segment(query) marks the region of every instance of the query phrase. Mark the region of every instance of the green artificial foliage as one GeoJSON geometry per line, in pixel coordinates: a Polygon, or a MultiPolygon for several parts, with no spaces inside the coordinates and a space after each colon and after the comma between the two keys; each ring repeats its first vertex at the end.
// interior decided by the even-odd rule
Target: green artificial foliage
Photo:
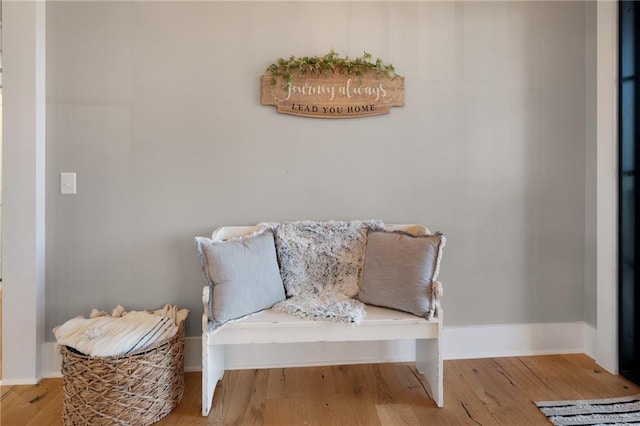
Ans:
{"type": "Polygon", "coordinates": [[[271,64],[266,71],[272,75],[271,85],[276,86],[278,76],[286,81],[285,91],[291,83],[293,78],[293,70],[303,74],[329,74],[336,71],[345,70],[359,76],[367,72],[374,72],[378,74],[384,74],[393,79],[396,75],[393,65],[385,63],[379,58],[372,62],[372,54],[365,52],[362,56],[351,59],[347,56],[341,57],[332,48],[330,52],[323,56],[311,56],[297,57],[292,55],[287,59],[283,58],[279,58],[276,63],[271,64]]]}

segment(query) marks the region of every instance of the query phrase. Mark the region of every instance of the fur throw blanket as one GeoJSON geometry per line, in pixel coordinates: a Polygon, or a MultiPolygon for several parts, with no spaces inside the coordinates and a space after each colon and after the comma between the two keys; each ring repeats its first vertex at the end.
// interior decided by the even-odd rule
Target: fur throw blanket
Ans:
{"type": "Polygon", "coordinates": [[[380,221],[340,221],[318,222],[307,221],[261,224],[261,226],[272,229],[276,237],[276,249],[282,278],[288,299],[273,306],[275,311],[289,314],[304,318],[358,324],[366,314],[363,303],[354,299],[359,292],[368,232],[372,230],[381,230],[385,225],[380,221]]]}

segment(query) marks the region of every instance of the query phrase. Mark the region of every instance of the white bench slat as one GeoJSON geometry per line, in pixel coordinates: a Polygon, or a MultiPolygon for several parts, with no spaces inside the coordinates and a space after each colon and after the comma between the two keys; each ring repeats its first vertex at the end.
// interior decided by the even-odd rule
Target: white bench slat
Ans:
{"type": "Polygon", "coordinates": [[[401,325],[438,323],[437,319],[435,320],[430,320],[407,313],[391,309],[369,305],[365,306],[366,316],[358,326],[340,323],[333,323],[325,321],[317,321],[295,317],[268,309],[245,317],[236,322],[232,322],[223,326],[219,333],[226,330],[246,328],[260,328],[265,327],[270,328],[274,326],[283,327],[295,327],[324,328],[328,325],[336,325],[342,328],[362,327],[380,325],[401,325]]]}
{"type": "Polygon", "coordinates": [[[263,311],[245,318],[237,322],[225,325],[220,329],[209,334],[209,344],[243,344],[266,343],[320,342],[390,340],[405,339],[425,339],[438,337],[439,320],[428,320],[410,314],[373,306],[366,306],[367,315],[360,325],[354,325],[311,320],[298,318],[268,310],[263,311]]]}

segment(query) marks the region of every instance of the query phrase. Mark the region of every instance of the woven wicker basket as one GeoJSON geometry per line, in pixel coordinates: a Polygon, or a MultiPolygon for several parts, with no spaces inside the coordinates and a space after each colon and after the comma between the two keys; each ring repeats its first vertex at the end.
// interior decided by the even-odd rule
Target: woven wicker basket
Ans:
{"type": "Polygon", "coordinates": [[[184,325],[182,325],[175,337],[155,347],[124,356],[102,357],[87,356],[65,346],[61,346],[63,383],[63,408],[62,417],[64,425],[149,425],[158,421],[170,413],[181,400],[184,392],[184,325]]]}

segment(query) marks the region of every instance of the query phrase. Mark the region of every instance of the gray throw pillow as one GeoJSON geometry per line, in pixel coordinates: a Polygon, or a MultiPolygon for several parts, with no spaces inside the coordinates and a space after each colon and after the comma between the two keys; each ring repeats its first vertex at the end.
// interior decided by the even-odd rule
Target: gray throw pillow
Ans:
{"type": "Polygon", "coordinates": [[[279,271],[273,234],[269,229],[246,237],[224,241],[215,241],[209,238],[195,237],[195,245],[201,261],[205,280],[211,287],[209,306],[209,319],[218,324],[266,309],[285,299],[284,288],[279,271]]]}
{"type": "Polygon", "coordinates": [[[406,311],[419,316],[427,316],[434,309],[432,297],[432,284],[437,278],[442,252],[446,239],[440,234],[416,236],[405,232],[393,232],[384,231],[369,233],[366,250],[362,285],[358,299],[364,303],[406,311]]]}

